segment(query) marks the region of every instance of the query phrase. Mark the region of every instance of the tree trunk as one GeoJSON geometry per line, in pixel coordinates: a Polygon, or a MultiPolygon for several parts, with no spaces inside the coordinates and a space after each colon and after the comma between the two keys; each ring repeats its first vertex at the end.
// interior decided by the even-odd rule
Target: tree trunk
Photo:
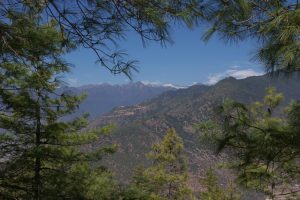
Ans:
{"type": "Polygon", "coordinates": [[[36,136],[35,147],[38,152],[34,152],[36,153],[35,158],[35,166],[34,183],[34,199],[36,200],[40,200],[40,173],[41,165],[40,154],[39,150],[41,139],[41,113],[39,105],[37,105],[37,109],[36,116],[37,116],[36,121],[36,136]]]}

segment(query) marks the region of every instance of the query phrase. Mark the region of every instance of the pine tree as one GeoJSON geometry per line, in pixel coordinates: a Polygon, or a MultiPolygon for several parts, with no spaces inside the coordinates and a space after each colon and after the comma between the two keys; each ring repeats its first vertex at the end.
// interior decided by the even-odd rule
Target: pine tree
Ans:
{"type": "Polygon", "coordinates": [[[25,13],[37,16],[41,21],[46,22],[56,21],[59,25],[57,30],[65,37],[78,47],[86,48],[94,52],[98,59],[97,61],[106,68],[113,74],[124,73],[130,77],[132,71],[137,71],[136,61],[126,59],[126,52],[119,49],[118,43],[125,38],[129,30],[137,33],[144,45],[149,41],[155,41],[164,44],[171,41],[170,34],[170,26],[173,21],[185,24],[190,27],[197,23],[199,4],[194,0],[183,0],[179,1],[175,0],[113,0],[109,1],[105,0],[4,0],[0,2],[0,30],[1,46],[0,51],[11,51],[18,54],[19,48],[10,44],[21,37],[19,34],[13,31],[10,25],[12,17],[16,17],[17,13],[25,13]]]}
{"type": "MultiPolygon", "coordinates": [[[[239,169],[241,181],[249,186],[257,188],[262,188],[273,198],[275,190],[277,185],[293,185],[295,180],[299,177],[299,165],[297,164],[299,137],[298,139],[300,117],[299,106],[299,102],[292,103],[286,108],[286,112],[280,112],[280,117],[274,115],[274,111],[278,110],[278,103],[282,101],[282,95],[276,95],[273,91],[269,91],[265,102],[258,102],[256,106],[248,106],[235,102],[231,102],[223,106],[223,111],[228,114],[223,115],[221,131],[225,130],[226,136],[222,142],[221,149],[226,145],[230,146],[240,152],[238,156],[242,162],[235,166],[239,169]]],[[[208,11],[205,15],[206,20],[212,25],[203,37],[206,41],[215,33],[227,41],[243,41],[249,39],[257,39],[260,46],[254,58],[262,62],[267,72],[278,72],[279,75],[283,72],[291,72],[299,70],[300,56],[299,40],[300,30],[300,6],[299,1],[273,0],[275,1],[263,0],[235,0],[231,1],[213,0],[207,0],[208,11]]],[[[285,191],[281,187],[281,193],[286,195],[299,193],[294,187],[285,191]]]]}
{"type": "Polygon", "coordinates": [[[163,200],[170,199],[175,200],[192,199],[192,193],[191,189],[187,185],[188,176],[187,171],[186,160],[183,154],[184,147],[182,140],[176,133],[175,129],[169,129],[166,134],[161,143],[153,145],[152,150],[148,155],[148,158],[152,160],[153,162],[151,166],[145,169],[139,169],[136,174],[134,180],[135,191],[139,191],[138,192],[142,198],[141,199],[157,199],[163,200]]]}
{"type": "Polygon", "coordinates": [[[226,188],[221,188],[223,187],[219,186],[219,181],[217,176],[212,168],[211,168],[207,170],[207,171],[204,178],[200,179],[203,187],[204,185],[205,191],[201,192],[200,199],[205,200],[236,200],[241,199],[241,196],[239,191],[235,188],[233,183],[230,182],[226,188]]]}
{"type": "Polygon", "coordinates": [[[299,155],[299,102],[292,101],[288,106],[281,110],[279,106],[283,99],[283,95],[279,93],[273,88],[268,88],[263,102],[256,102],[251,105],[245,105],[237,102],[229,101],[224,104],[221,108],[220,123],[220,128],[224,134],[220,144],[220,151],[226,147],[232,149],[238,159],[237,161],[231,163],[231,167],[237,169],[238,175],[238,180],[245,186],[252,188],[259,189],[263,191],[272,198],[283,195],[295,194],[299,192],[295,186],[295,182],[299,177],[299,172],[300,166],[298,161],[299,155]]]}
{"type": "Polygon", "coordinates": [[[218,180],[212,169],[210,169],[206,172],[205,176],[201,181],[202,185],[204,186],[206,191],[202,192],[201,195],[201,199],[206,200],[220,200],[224,198],[224,194],[221,188],[220,188],[218,180]]]}
{"type": "Polygon", "coordinates": [[[19,51],[13,56],[9,53],[0,53],[0,103],[1,107],[0,114],[0,199],[84,199],[97,194],[95,188],[101,189],[104,184],[110,182],[112,187],[114,186],[111,175],[101,167],[91,167],[90,162],[99,160],[103,155],[113,152],[114,148],[109,146],[90,152],[83,151],[82,146],[98,139],[103,134],[107,134],[112,127],[106,127],[100,130],[82,131],[87,124],[86,115],[66,123],[62,118],[66,115],[73,113],[77,108],[84,96],[76,96],[66,93],[57,94],[57,89],[60,85],[59,77],[69,70],[69,65],[63,61],[62,56],[72,45],[65,46],[67,41],[58,30],[57,23],[53,22],[42,24],[35,18],[20,14],[11,24],[12,30],[21,37],[15,43],[19,51]]]}
{"type": "Polygon", "coordinates": [[[257,54],[254,58],[262,62],[267,71],[271,72],[280,71],[290,71],[299,70],[300,56],[300,42],[299,38],[300,32],[300,5],[298,0],[293,0],[289,1],[285,0],[232,0],[228,1],[220,0],[207,0],[205,5],[206,5],[205,19],[211,24],[211,28],[206,33],[203,37],[207,41],[215,32],[218,36],[226,41],[232,41],[236,42],[251,39],[257,40],[260,45],[257,54]]]}

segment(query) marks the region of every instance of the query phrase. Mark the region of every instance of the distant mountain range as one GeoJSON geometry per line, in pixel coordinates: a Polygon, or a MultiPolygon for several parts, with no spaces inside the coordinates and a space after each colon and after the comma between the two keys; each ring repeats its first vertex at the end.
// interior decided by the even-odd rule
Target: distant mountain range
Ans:
{"type": "Polygon", "coordinates": [[[128,106],[143,102],[159,95],[166,91],[176,90],[176,86],[170,85],[157,85],[145,84],[141,82],[136,82],[123,85],[113,85],[107,84],[91,85],[87,85],[79,87],[63,87],[59,89],[62,91],[66,91],[71,92],[76,94],[80,94],[84,93],[87,94],[87,98],[80,104],[79,110],[77,114],[86,112],[90,114],[90,119],[100,116],[104,113],[111,111],[113,108],[121,106],[128,106]]]}
{"type": "MultiPolygon", "coordinates": [[[[96,127],[100,127],[109,123],[116,123],[119,128],[107,139],[119,145],[119,151],[111,158],[105,161],[107,165],[115,169],[125,181],[129,176],[136,165],[147,164],[145,153],[149,152],[151,145],[160,140],[168,128],[173,127],[177,130],[178,134],[183,138],[189,160],[192,182],[197,188],[199,176],[210,166],[220,161],[226,160],[226,155],[217,156],[198,141],[193,129],[193,124],[212,119],[216,116],[214,110],[226,98],[230,98],[241,102],[248,103],[262,99],[265,94],[265,88],[272,86],[276,87],[278,91],[282,92],[285,96],[284,104],[293,99],[300,99],[300,80],[298,76],[292,75],[287,78],[286,76],[279,76],[276,78],[272,78],[267,75],[262,76],[252,77],[240,80],[230,77],[223,80],[212,86],[202,85],[195,85],[185,89],[172,90],[167,91],[156,97],[142,103],[130,106],[117,108],[95,119],[90,125],[91,128],[96,127]]],[[[96,146],[102,144],[102,142],[94,142],[96,146]]],[[[221,175],[226,177],[226,174],[221,175]]]]}

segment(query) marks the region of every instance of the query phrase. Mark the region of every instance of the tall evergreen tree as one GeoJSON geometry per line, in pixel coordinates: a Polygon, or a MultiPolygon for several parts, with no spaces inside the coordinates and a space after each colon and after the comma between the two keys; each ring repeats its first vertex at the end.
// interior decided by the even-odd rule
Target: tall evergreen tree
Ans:
{"type": "Polygon", "coordinates": [[[105,181],[113,183],[109,174],[102,168],[90,168],[90,162],[100,159],[102,155],[112,152],[114,148],[111,145],[86,154],[80,147],[98,139],[101,134],[109,133],[110,127],[106,127],[100,130],[92,130],[88,132],[81,132],[87,124],[86,116],[81,117],[69,122],[62,121],[62,117],[75,111],[83,97],[65,93],[57,94],[57,89],[60,85],[59,76],[68,71],[70,67],[61,57],[71,45],[65,46],[67,41],[58,30],[57,23],[53,22],[42,24],[37,20],[26,15],[19,14],[12,21],[11,27],[13,32],[20,36],[17,41],[10,43],[19,47],[15,55],[11,56],[10,52],[0,54],[0,104],[1,108],[0,113],[0,199],[87,199],[95,194],[95,188],[101,189],[105,181]],[[101,175],[106,177],[100,182],[101,175]]]}
{"type": "MultiPolygon", "coordinates": [[[[272,196],[274,196],[274,188],[278,185],[289,185],[294,183],[298,178],[299,165],[296,160],[298,160],[299,144],[298,138],[300,117],[299,106],[299,102],[292,103],[286,109],[286,113],[281,113],[281,117],[274,115],[274,110],[283,97],[275,94],[269,90],[265,102],[257,104],[258,109],[253,106],[247,106],[239,103],[233,102],[223,106],[223,111],[228,114],[223,115],[223,126],[221,129],[226,133],[226,137],[222,141],[222,147],[227,145],[236,149],[241,162],[238,166],[241,180],[251,186],[263,188],[272,196]]],[[[289,72],[298,71],[300,62],[299,58],[300,52],[299,44],[300,26],[300,8],[299,1],[276,0],[272,1],[266,0],[234,0],[230,1],[214,0],[207,0],[208,9],[205,15],[206,19],[212,26],[203,38],[207,41],[214,33],[227,41],[241,41],[249,39],[256,39],[260,45],[255,58],[262,62],[268,72],[289,72]]],[[[283,190],[279,193],[286,195],[294,194],[299,192],[296,187],[291,190],[283,190]]]]}
{"type": "Polygon", "coordinates": [[[166,134],[161,143],[153,145],[152,150],[147,157],[153,161],[152,165],[146,169],[139,169],[136,174],[134,178],[134,183],[131,191],[136,195],[138,195],[138,199],[150,199],[165,200],[169,199],[176,200],[182,200],[193,199],[192,192],[187,183],[188,178],[186,162],[185,158],[183,154],[184,147],[181,139],[176,133],[175,129],[169,129],[166,134]]]}
{"type": "Polygon", "coordinates": [[[206,191],[201,192],[200,199],[203,200],[236,200],[241,199],[241,197],[240,193],[232,182],[230,182],[226,188],[222,188],[219,183],[218,177],[217,176],[212,168],[208,169],[205,175],[201,180],[201,183],[205,190],[206,191]]]}
{"type": "Polygon", "coordinates": [[[263,102],[256,102],[251,105],[246,105],[236,102],[228,101],[221,107],[220,124],[220,128],[223,132],[223,137],[220,141],[220,151],[225,147],[232,148],[238,159],[236,162],[231,162],[231,166],[237,170],[239,180],[244,186],[260,189],[271,197],[296,194],[300,191],[295,186],[299,177],[300,167],[299,162],[299,143],[300,139],[299,134],[299,102],[292,102],[281,112],[279,106],[283,99],[283,95],[279,93],[273,88],[269,88],[263,102]]]}

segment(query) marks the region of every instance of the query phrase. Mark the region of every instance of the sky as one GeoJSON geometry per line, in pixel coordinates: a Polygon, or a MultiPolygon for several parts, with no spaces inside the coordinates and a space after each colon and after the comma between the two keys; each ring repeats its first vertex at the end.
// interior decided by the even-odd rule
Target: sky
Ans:
{"type": "MultiPolygon", "coordinates": [[[[254,53],[258,46],[254,41],[246,41],[236,44],[227,44],[216,37],[207,42],[203,42],[201,38],[204,28],[199,28],[192,30],[179,26],[173,28],[171,32],[173,43],[162,47],[159,43],[149,42],[144,46],[138,34],[131,32],[127,35],[126,39],[119,42],[119,46],[128,53],[129,58],[138,61],[138,68],[139,72],[133,74],[133,82],[141,81],[148,84],[171,84],[179,86],[188,86],[197,83],[214,84],[221,79],[230,76],[240,79],[250,76],[262,75],[264,71],[261,64],[252,60],[254,53]]],[[[64,79],[70,86],[77,86],[89,84],[99,84],[103,83],[116,84],[125,84],[131,81],[124,75],[113,75],[106,69],[99,64],[96,64],[97,57],[93,52],[87,49],[78,49],[70,53],[65,56],[66,60],[74,65],[70,74],[65,75],[64,79]]]]}

